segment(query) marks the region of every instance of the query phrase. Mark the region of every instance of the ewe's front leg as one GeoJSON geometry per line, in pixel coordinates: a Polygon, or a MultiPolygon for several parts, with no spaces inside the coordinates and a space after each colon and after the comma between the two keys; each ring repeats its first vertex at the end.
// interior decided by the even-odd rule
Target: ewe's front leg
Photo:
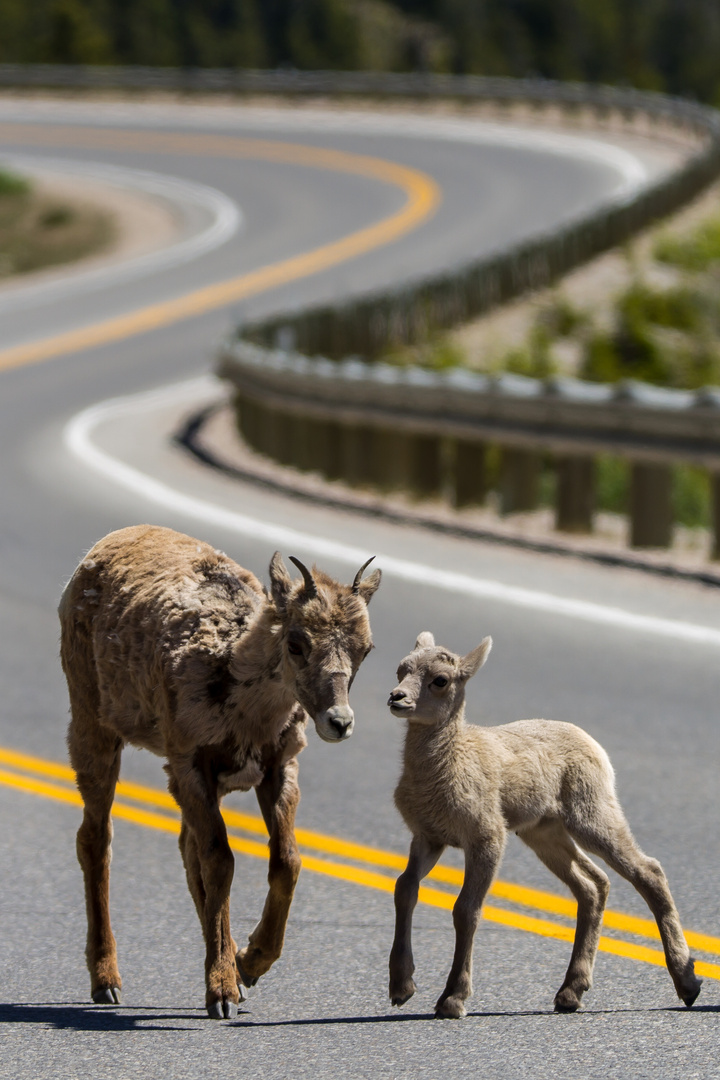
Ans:
{"type": "Polygon", "coordinates": [[[301,861],[294,833],[295,814],[300,795],[297,779],[298,773],[297,761],[293,759],[284,763],[270,766],[255,793],[269,833],[269,864],[268,877],[269,889],[261,919],[249,936],[248,945],[237,953],[236,961],[239,977],[246,986],[253,986],[280,956],[282,952],[288,915],[301,865],[301,861]]]}
{"type": "Polygon", "coordinates": [[[472,993],[472,952],[474,937],[480,917],[482,904],[500,861],[504,845],[504,837],[495,837],[465,852],[466,863],[464,883],[453,909],[453,919],[456,935],[456,944],[453,964],[444,990],[435,1007],[436,1016],[440,1018],[462,1018],[466,1013],[464,1002],[472,993]]]}
{"type": "Polygon", "coordinates": [[[420,882],[435,866],[444,849],[444,845],[431,844],[426,838],[416,835],[412,839],[407,868],[398,878],[395,888],[395,903],[396,915],[395,934],[389,961],[389,995],[393,1006],[401,1006],[412,997],[416,989],[413,976],[415,970],[412,949],[412,919],[418,898],[420,882]]]}
{"type": "Polygon", "coordinates": [[[209,790],[205,780],[198,771],[186,769],[179,779],[175,772],[171,773],[170,789],[181,808],[183,817],[181,844],[189,886],[202,925],[206,948],[205,972],[206,980],[206,1008],[211,1019],[234,1018],[241,996],[238,988],[235,964],[235,945],[230,932],[229,901],[234,869],[234,859],[228,843],[226,830],[215,793],[209,790]]]}

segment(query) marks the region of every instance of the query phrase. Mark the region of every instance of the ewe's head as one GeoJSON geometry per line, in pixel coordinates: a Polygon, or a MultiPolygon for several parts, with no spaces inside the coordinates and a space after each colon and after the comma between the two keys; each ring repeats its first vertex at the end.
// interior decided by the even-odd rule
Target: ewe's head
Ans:
{"type": "Polygon", "coordinates": [[[433,635],[425,630],[418,637],[413,652],[403,659],[397,671],[398,685],[390,694],[388,705],[392,713],[411,722],[431,726],[442,725],[455,715],[464,701],[466,683],[485,662],[492,646],[492,639],[488,636],[473,650],[465,656],[459,656],[442,647],[436,646],[433,635]]]}
{"type": "Polygon", "coordinates": [[[359,666],[373,647],[367,605],[380,584],[381,572],[377,569],[362,581],[362,574],[371,559],[357,573],[351,585],[343,585],[315,567],[310,571],[297,559],[290,557],[302,574],[302,579],[292,580],[277,551],[270,564],[271,594],[278,618],[278,632],[282,640],[284,677],[293,687],[298,701],[314,720],[318,733],[325,741],[334,742],[350,737],[354,724],[353,712],[348,703],[348,692],[359,666]]]}

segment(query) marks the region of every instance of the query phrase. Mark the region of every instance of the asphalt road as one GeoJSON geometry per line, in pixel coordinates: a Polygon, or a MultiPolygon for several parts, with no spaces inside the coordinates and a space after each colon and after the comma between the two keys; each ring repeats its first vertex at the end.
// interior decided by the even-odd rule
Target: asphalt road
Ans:
{"type": "MultiPolygon", "coordinates": [[[[315,507],[208,474],[168,444],[178,414],[213,388],[145,399],[143,393],[208,371],[214,343],[233,320],[393,282],[545,229],[628,188],[653,163],[604,150],[503,134],[484,125],[439,129],[408,122],[318,119],[258,111],[18,103],[0,101],[2,150],[16,154],[148,171],[215,188],[240,205],[244,224],[225,243],[192,260],[57,297],[35,292],[13,308],[1,307],[0,398],[0,687],[0,1077],[194,1077],[260,1073],[269,1077],[586,1077],[717,1076],[719,923],[718,664],[720,613],[715,592],[695,586],[411,530],[315,507]],[[141,827],[130,812],[116,818],[112,894],[124,989],[121,1008],[91,1006],[83,955],[84,911],[73,837],[81,816],[68,782],[43,763],[63,763],[67,701],[57,658],[56,599],[82,553],[105,531],[142,519],[170,525],[209,539],[262,575],[275,546],[349,578],[356,548],[377,555],[386,579],[370,607],[376,646],[352,689],[357,722],[351,742],[333,748],[313,737],[301,760],[301,825],[306,864],[292,911],[285,953],[232,1023],[205,1019],[201,935],[185,884],[169,811],[159,828],[141,827]],[[604,744],[615,764],[621,797],[641,845],[664,863],[685,927],[716,939],[696,954],[713,973],[691,1012],[679,1006],[667,974],[643,949],[658,950],[642,926],[610,930],[582,1014],[554,1016],[551,1001],[567,965],[571,945],[546,934],[571,922],[517,887],[562,896],[562,889],[519,843],[510,844],[501,872],[507,895],[488,900],[500,916],[483,920],[475,944],[475,996],[462,1023],[431,1020],[452,954],[452,921],[448,906],[420,905],[416,917],[417,996],[401,1011],[390,1011],[385,982],[393,916],[389,881],[397,872],[370,852],[403,853],[408,837],[392,803],[403,730],[384,705],[398,663],[423,628],[457,651],[466,651],[491,632],[496,648],[469,692],[471,719],[489,724],[538,715],[580,723],[604,744]],[[393,240],[389,227],[373,248],[253,292],[259,269],[342,243],[346,237],[401,216],[412,197],[408,188],[350,168],[327,168],[326,149],[400,165],[443,199],[393,240]],[[67,426],[82,410],[122,394],[135,397],[87,427],[82,458],[68,445],[67,426]],[[71,335],[53,358],[41,361],[32,348],[113,319],[116,331],[89,348],[71,335]],[[154,331],[135,333],[134,311],[168,303],[154,331]],[[312,148],[307,160],[280,160],[257,142],[312,148]],[[123,487],[107,464],[128,466],[123,487]],[[241,282],[229,300],[220,287],[227,280],[241,282]],[[188,299],[204,287],[205,307],[188,299]]],[[[253,927],[263,903],[265,866],[239,834],[232,921],[238,941],[253,927]]],[[[160,763],[147,754],[125,752],[123,777],[157,790],[164,784],[160,763]]],[[[630,888],[613,878],[611,910],[640,918],[649,914],[630,888]]],[[[177,199],[186,234],[201,233],[208,221],[177,199]]],[[[250,794],[231,800],[236,811],[256,813],[250,794]]]]}

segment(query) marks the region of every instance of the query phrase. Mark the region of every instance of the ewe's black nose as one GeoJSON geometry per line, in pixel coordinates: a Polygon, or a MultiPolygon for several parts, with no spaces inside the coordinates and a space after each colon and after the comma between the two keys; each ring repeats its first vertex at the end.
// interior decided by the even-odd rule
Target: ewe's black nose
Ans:
{"type": "Polygon", "coordinates": [[[397,689],[390,693],[390,695],[387,704],[391,705],[397,702],[404,700],[406,696],[405,691],[397,689]]]}
{"type": "Polygon", "coordinates": [[[338,738],[343,738],[351,726],[353,722],[352,720],[338,717],[333,717],[329,718],[330,726],[338,732],[338,738]]]}

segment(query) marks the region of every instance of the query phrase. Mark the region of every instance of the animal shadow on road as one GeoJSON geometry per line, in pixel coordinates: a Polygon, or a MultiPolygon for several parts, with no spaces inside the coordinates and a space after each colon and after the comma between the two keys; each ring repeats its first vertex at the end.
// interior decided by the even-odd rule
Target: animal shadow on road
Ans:
{"type": "Polygon", "coordinates": [[[170,1011],[151,1007],[134,1008],[119,1006],[109,1009],[86,1003],[46,1003],[0,1004],[0,1026],[6,1024],[19,1024],[44,1025],[53,1029],[90,1032],[160,1031],[187,1030],[189,1025],[205,1026],[206,1015],[205,1010],[193,1009],[170,1011]],[[183,1021],[183,1025],[168,1023],[173,1021],[183,1021]]]}

